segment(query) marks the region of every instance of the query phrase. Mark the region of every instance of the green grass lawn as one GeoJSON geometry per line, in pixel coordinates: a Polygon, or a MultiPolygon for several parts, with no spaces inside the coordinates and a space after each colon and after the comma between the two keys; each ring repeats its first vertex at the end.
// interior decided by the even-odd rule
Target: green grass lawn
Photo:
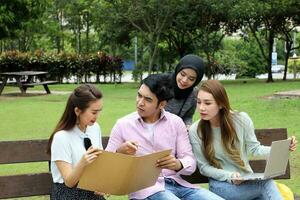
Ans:
{"type": "MultiPolygon", "coordinates": [[[[14,87],[6,87],[0,97],[0,140],[12,140],[33,139],[48,138],[62,113],[69,94],[77,85],[71,84],[65,84],[63,85],[50,85],[50,89],[54,93],[50,95],[33,94],[19,95],[20,92],[14,87]],[[57,95],[56,91],[63,92],[57,95]]],[[[296,135],[300,141],[300,128],[299,124],[300,118],[300,99],[279,99],[269,98],[274,92],[300,89],[300,81],[277,81],[274,83],[266,83],[260,80],[247,80],[246,82],[238,80],[236,81],[225,81],[223,82],[228,92],[231,101],[231,105],[233,109],[247,112],[252,119],[256,128],[272,128],[287,127],[289,135],[296,135]]],[[[117,119],[135,110],[135,98],[138,86],[137,84],[122,84],[114,85],[106,84],[96,85],[104,93],[104,108],[99,117],[98,121],[102,129],[103,135],[109,135],[110,131],[117,119]]],[[[291,180],[281,180],[280,182],[288,185],[296,194],[300,195],[300,169],[300,156],[299,149],[291,155],[291,180]]],[[[5,165],[0,166],[0,174],[10,174],[27,172],[39,170],[47,170],[47,165],[38,163],[37,164],[15,165],[5,165]]],[[[39,90],[44,93],[43,87],[29,88],[29,91],[35,90],[39,90]]],[[[126,199],[126,197],[111,197],[108,199],[126,199]]],[[[195,113],[194,120],[198,119],[199,115],[195,113]]],[[[44,198],[35,198],[39,200],[44,198]]]]}

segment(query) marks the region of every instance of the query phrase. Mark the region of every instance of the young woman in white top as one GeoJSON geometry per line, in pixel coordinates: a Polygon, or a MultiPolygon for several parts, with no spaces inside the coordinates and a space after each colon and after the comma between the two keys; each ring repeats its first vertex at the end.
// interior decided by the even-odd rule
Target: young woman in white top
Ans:
{"type": "Polygon", "coordinates": [[[83,190],[76,187],[85,167],[94,161],[98,157],[101,152],[100,149],[102,149],[101,132],[100,127],[97,122],[98,117],[103,105],[102,94],[96,87],[90,84],[85,84],[76,88],[69,97],[65,110],[61,118],[49,139],[47,151],[51,156],[51,170],[53,181],[54,182],[51,195],[51,199],[55,200],[72,199],[105,199],[101,194],[102,193],[83,190]]]}
{"type": "MultiPolygon", "coordinates": [[[[242,181],[235,178],[247,173],[252,172],[249,162],[248,156],[264,156],[268,155],[270,151],[270,147],[260,145],[255,135],[252,121],[246,113],[242,112],[236,112],[231,109],[226,91],[219,81],[213,80],[208,80],[201,85],[197,97],[197,109],[201,116],[201,120],[194,123],[190,128],[189,132],[194,154],[197,160],[198,167],[201,173],[209,178],[209,189],[213,192],[225,199],[236,200],[251,200],[253,199],[278,200],[282,198],[273,180],[242,181]]],[[[290,151],[295,151],[297,142],[294,136],[290,146],[290,151]]]]}

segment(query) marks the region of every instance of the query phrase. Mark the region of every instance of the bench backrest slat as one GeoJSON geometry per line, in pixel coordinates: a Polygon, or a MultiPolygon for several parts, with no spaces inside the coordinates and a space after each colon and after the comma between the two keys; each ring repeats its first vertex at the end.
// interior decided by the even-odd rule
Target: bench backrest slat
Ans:
{"type": "Polygon", "coordinates": [[[257,139],[259,140],[262,145],[270,146],[273,140],[274,141],[280,140],[287,139],[287,129],[285,128],[277,128],[275,129],[256,129],[255,131],[257,139]]]}
{"type": "MultiPolygon", "coordinates": [[[[37,173],[35,174],[14,175],[8,176],[0,176],[0,198],[6,198],[30,196],[45,195],[49,195],[51,191],[52,181],[51,173],[37,173]]],[[[23,163],[32,162],[49,161],[50,157],[46,153],[47,140],[28,140],[26,141],[0,141],[0,164],[23,163]]],[[[272,141],[279,140],[287,138],[287,129],[256,129],[256,134],[259,141],[265,145],[270,145],[272,141]]],[[[206,183],[208,182],[207,178],[201,175],[197,169],[194,174],[190,176],[183,176],[184,179],[192,183],[206,183]]],[[[254,171],[261,172],[264,170],[265,162],[264,160],[257,160],[253,161],[249,161],[254,171]]],[[[290,178],[290,168],[288,164],[286,174],[277,178],[286,179],[290,178]]],[[[104,149],[107,145],[109,137],[105,135],[102,139],[104,149]]]]}
{"type": "Polygon", "coordinates": [[[0,144],[0,150],[1,148],[0,157],[0,164],[22,163],[28,162],[32,162],[49,161],[51,157],[46,154],[46,152],[47,140],[29,140],[25,141],[1,141],[0,144]]]}
{"type": "Polygon", "coordinates": [[[105,149],[107,145],[109,140],[109,136],[104,136],[103,135],[102,140],[103,149],[105,149]]]}

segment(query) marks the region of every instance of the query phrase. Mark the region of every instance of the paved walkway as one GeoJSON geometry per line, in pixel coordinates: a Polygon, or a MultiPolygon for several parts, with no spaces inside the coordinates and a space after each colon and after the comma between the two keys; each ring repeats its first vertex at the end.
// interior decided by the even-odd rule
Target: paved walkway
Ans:
{"type": "Polygon", "coordinates": [[[283,98],[300,98],[300,90],[293,90],[289,91],[279,92],[274,93],[275,98],[276,97],[283,98]]]}

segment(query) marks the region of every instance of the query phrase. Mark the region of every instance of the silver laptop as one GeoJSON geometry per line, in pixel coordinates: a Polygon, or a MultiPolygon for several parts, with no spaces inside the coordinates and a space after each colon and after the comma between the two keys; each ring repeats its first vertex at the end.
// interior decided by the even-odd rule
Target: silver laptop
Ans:
{"type": "Polygon", "coordinates": [[[288,161],[289,157],[289,147],[291,143],[291,139],[287,139],[285,140],[273,141],[271,145],[271,149],[270,154],[267,159],[267,161],[264,173],[250,173],[234,179],[238,180],[263,180],[268,179],[279,176],[285,174],[288,161]]]}

